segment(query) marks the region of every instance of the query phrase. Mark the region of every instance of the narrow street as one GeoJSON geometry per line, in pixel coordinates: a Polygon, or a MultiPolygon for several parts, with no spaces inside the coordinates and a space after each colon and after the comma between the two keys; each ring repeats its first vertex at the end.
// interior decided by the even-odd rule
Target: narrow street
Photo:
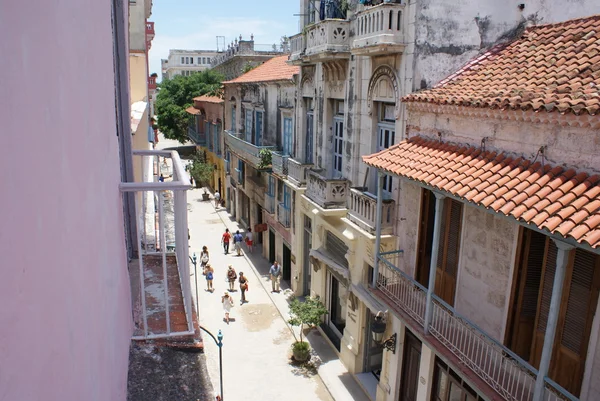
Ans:
{"type": "MultiPolygon", "coordinates": [[[[264,287],[266,277],[259,277],[245,256],[224,255],[220,242],[221,235],[228,226],[232,231],[237,225],[229,219],[225,209],[214,210],[214,202],[202,202],[202,189],[188,190],[188,219],[190,231],[190,256],[194,251],[198,257],[204,244],[209,248],[210,262],[214,269],[214,294],[206,291],[206,278],[198,271],[198,287],[200,311],[200,323],[215,335],[221,330],[223,334],[223,354],[224,400],[275,400],[283,397],[287,400],[329,400],[333,399],[314,368],[299,367],[292,364],[290,358],[290,347],[295,338],[264,287]],[[228,286],[225,279],[227,267],[231,264],[239,272],[244,272],[249,281],[248,302],[241,306],[239,290],[232,293],[235,303],[231,313],[230,325],[225,324],[221,298],[228,286]]],[[[219,372],[218,349],[210,337],[203,333],[208,370],[217,395],[219,387],[219,372]]],[[[192,288],[195,293],[195,278],[192,274],[192,288]]],[[[273,296],[286,297],[284,291],[273,296]]],[[[260,250],[255,248],[254,252],[259,256],[260,250]]]]}

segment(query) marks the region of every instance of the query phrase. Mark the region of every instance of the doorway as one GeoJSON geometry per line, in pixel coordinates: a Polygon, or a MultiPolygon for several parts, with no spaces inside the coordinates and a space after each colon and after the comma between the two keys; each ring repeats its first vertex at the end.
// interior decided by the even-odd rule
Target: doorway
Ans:
{"type": "Polygon", "coordinates": [[[304,216],[304,225],[303,248],[303,295],[305,296],[310,295],[311,283],[311,276],[310,255],[310,251],[312,247],[312,220],[308,216],[304,216]]]}
{"type": "Polygon", "coordinates": [[[422,345],[421,341],[412,334],[409,329],[406,329],[405,336],[401,384],[400,395],[400,400],[407,401],[416,401],[419,378],[420,362],[422,345]]]}
{"type": "Polygon", "coordinates": [[[363,371],[366,373],[371,373],[379,382],[382,367],[383,351],[383,347],[373,339],[373,336],[371,332],[371,325],[375,318],[375,315],[372,311],[368,310],[367,323],[365,326],[365,346],[365,354],[364,367],[363,371]]]}
{"type": "Polygon", "coordinates": [[[275,243],[276,245],[275,233],[271,230],[269,228],[269,262],[272,263],[276,260],[275,243]]]}
{"type": "Polygon", "coordinates": [[[282,279],[289,282],[291,278],[291,251],[289,247],[284,243],[282,246],[282,279]]]}
{"type": "MultiPolygon", "coordinates": [[[[256,207],[256,225],[260,225],[263,224],[263,209],[261,206],[257,204],[256,207]]],[[[256,231],[256,227],[255,225],[254,232],[254,238],[255,244],[263,244],[263,232],[261,231],[256,231]]]]}
{"type": "Polygon", "coordinates": [[[325,316],[325,321],[323,327],[325,332],[339,351],[341,348],[341,338],[342,338],[346,323],[346,309],[347,287],[344,286],[329,269],[327,272],[327,282],[326,307],[328,312],[325,316]]]}

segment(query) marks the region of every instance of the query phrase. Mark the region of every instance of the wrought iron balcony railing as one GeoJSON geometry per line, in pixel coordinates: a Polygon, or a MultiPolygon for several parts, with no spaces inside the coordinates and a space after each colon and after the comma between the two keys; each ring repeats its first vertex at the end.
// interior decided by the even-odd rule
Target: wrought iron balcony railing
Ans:
{"type": "Polygon", "coordinates": [[[232,131],[225,131],[225,143],[230,149],[233,152],[254,168],[258,168],[261,160],[260,153],[261,150],[266,149],[273,151],[276,147],[272,146],[258,146],[246,141],[243,137],[243,134],[231,132],[232,131]]]}
{"type": "Polygon", "coordinates": [[[280,176],[284,177],[288,175],[288,162],[289,156],[285,155],[281,152],[275,150],[272,154],[272,172],[280,176]]]}

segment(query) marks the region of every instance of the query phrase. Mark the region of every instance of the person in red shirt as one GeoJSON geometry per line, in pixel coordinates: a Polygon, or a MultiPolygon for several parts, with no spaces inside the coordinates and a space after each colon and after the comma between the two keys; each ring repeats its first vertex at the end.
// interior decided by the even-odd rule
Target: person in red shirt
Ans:
{"type": "Polygon", "coordinates": [[[224,253],[227,254],[228,254],[229,248],[229,244],[231,239],[231,235],[228,228],[227,230],[226,228],[225,232],[222,237],[222,244],[224,249],[224,253]]]}

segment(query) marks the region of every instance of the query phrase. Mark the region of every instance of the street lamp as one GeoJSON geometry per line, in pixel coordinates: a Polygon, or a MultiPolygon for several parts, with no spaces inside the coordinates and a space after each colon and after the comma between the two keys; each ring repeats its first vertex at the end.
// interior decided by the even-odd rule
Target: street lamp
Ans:
{"type": "Polygon", "coordinates": [[[196,308],[197,316],[199,316],[199,307],[198,288],[198,284],[197,279],[198,281],[197,274],[197,257],[194,251],[193,256],[189,256],[190,259],[194,266],[195,289],[196,291],[196,308]]]}
{"type": "Polygon", "coordinates": [[[371,324],[371,331],[373,336],[373,340],[377,343],[382,344],[383,347],[391,351],[395,354],[397,336],[396,332],[388,339],[382,342],[384,333],[386,328],[386,324],[383,320],[383,312],[379,311],[371,324]]]}
{"type": "Polygon", "coordinates": [[[222,343],[223,335],[221,330],[218,331],[218,334],[216,338],[213,334],[202,326],[199,326],[201,330],[202,330],[211,336],[211,337],[219,348],[219,359],[220,381],[220,400],[223,401],[223,382],[222,361],[222,343]]]}

